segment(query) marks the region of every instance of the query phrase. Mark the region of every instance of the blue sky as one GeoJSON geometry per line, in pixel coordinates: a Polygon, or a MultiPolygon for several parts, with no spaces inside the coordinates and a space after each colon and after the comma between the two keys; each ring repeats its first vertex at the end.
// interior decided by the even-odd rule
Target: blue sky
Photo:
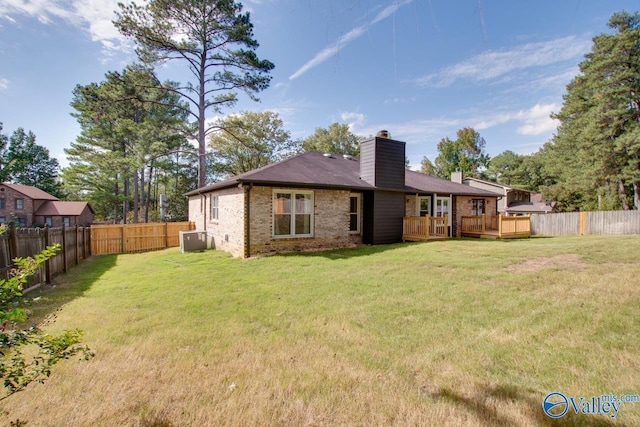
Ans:
{"type": "MultiPolygon", "coordinates": [[[[637,1],[567,0],[538,1],[492,0],[250,0],[242,2],[252,17],[259,56],[275,63],[271,87],[260,94],[260,104],[240,95],[241,101],[229,112],[273,110],[279,114],[293,138],[303,138],[334,122],[347,123],[355,134],[367,136],[386,128],[393,138],[407,142],[407,154],[413,168],[418,168],[423,155],[433,160],[437,155],[437,143],[444,137],[455,139],[458,128],[474,127],[486,141],[486,150],[492,157],[508,149],[523,154],[535,152],[554,134],[556,125],[549,115],[560,110],[566,86],[578,72],[578,65],[590,48],[593,35],[611,31],[605,26],[612,13],[623,10],[631,12],[639,10],[637,1]]],[[[0,119],[7,134],[19,127],[34,131],[38,143],[46,147],[65,166],[64,150],[80,131],[69,106],[74,86],[103,81],[106,71],[120,70],[135,59],[131,44],[121,38],[111,23],[118,0],[1,0],[0,5],[0,119]]],[[[163,65],[160,78],[185,81],[189,78],[181,63],[163,65]]]]}

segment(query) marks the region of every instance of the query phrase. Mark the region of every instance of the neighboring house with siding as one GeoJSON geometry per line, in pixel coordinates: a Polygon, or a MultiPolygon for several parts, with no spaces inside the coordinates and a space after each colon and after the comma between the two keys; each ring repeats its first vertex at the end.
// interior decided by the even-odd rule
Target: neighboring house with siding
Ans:
{"type": "Polygon", "coordinates": [[[498,212],[503,215],[509,216],[518,215],[529,215],[535,213],[549,213],[554,211],[555,203],[543,199],[541,194],[534,193],[529,190],[518,188],[508,185],[476,178],[469,177],[463,178],[461,172],[454,172],[452,175],[452,181],[461,183],[472,187],[494,192],[501,196],[498,200],[498,212]]]}
{"type": "Polygon", "coordinates": [[[0,223],[15,222],[17,226],[28,227],[47,224],[54,227],[82,225],[90,225],[93,219],[93,210],[87,202],[73,202],[61,201],[57,198],[35,187],[4,182],[0,186],[0,223]]]}
{"type": "Polygon", "coordinates": [[[497,214],[496,193],[405,170],[405,143],[388,138],[383,130],[377,136],[361,142],[361,158],[309,152],[189,192],[189,220],[195,223],[197,230],[205,230],[213,239],[215,247],[230,252],[235,256],[248,257],[255,254],[349,247],[364,244],[382,244],[402,241],[404,216],[447,216],[449,236],[459,236],[461,215],[497,214]]]}

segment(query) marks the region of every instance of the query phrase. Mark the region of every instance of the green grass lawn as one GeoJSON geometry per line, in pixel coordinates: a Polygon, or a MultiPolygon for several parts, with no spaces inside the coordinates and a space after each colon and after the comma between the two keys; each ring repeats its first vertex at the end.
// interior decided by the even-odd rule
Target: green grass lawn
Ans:
{"type": "Polygon", "coordinates": [[[204,425],[484,425],[640,425],[640,403],[624,403],[616,416],[569,413],[555,422],[542,412],[542,399],[553,390],[578,398],[614,394],[640,394],[640,236],[539,238],[504,241],[466,239],[403,244],[239,260],[217,251],[182,254],[176,249],[140,254],[93,257],[56,280],[56,286],[35,291],[34,319],[54,312],[58,320],[48,328],[55,330],[79,328],[85,331],[84,341],[97,354],[91,361],[63,361],[44,384],[37,384],[1,402],[3,424],[20,419],[39,426],[88,425],[177,426],[204,425]]]}

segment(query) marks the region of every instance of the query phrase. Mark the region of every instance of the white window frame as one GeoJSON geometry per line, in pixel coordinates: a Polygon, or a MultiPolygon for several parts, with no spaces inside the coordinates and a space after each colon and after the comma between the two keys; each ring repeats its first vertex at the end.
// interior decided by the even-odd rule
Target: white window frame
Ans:
{"type": "Polygon", "coordinates": [[[417,197],[416,210],[416,216],[421,216],[421,201],[424,200],[428,200],[428,207],[427,216],[431,216],[431,201],[432,197],[430,196],[419,196],[417,197]]]}
{"type": "Polygon", "coordinates": [[[354,213],[351,210],[351,199],[355,197],[357,201],[356,206],[356,211],[355,213],[357,224],[356,230],[349,230],[349,233],[356,235],[361,233],[361,223],[362,201],[362,193],[351,193],[349,200],[349,229],[351,226],[351,218],[354,213]]]}
{"type": "Polygon", "coordinates": [[[70,217],[63,217],[63,225],[66,227],[70,227],[71,225],[70,217]]]}
{"type": "Polygon", "coordinates": [[[24,209],[24,199],[20,198],[16,198],[15,201],[15,207],[17,210],[21,210],[24,209]]]}
{"type": "Polygon", "coordinates": [[[50,228],[52,225],[52,217],[50,216],[46,216],[44,219],[45,224],[49,226],[50,228]]]}
{"type": "Polygon", "coordinates": [[[210,198],[210,221],[218,222],[219,218],[219,196],[217,195],[211,195],[210,198]]]}
{"type": "Polygon", "coordinates": [[[272,193],[272,236],[274,239],[287,238],[306,238],[314,236],[314,222],[315,212],[314,191],[283,189],[274,189],[272,193]],[[276,216],[275,208],[276,194],[290,194],[291,198],[290,227],[291,233],[286,235],[280,234],[275,234],[276,229],[275,224],[275,214],[276,216]],[[295,234],[295,226],[296,212],[295,201],[296,195],[310,195],[311,210],[310,215],[310,234],[295,234]]]}

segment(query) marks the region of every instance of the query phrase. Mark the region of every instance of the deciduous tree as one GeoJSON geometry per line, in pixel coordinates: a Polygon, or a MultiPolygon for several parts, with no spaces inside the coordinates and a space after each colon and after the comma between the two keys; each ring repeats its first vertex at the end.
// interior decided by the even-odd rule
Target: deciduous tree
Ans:
{"type": "Polygon", "coordinates": [[[434,166],[436,175],[445,179],[449,179],[452,172],[458,170],[462,172],[464,176],[477,177],[482,177],[482,169],[486,167],[490,157],[483,151],[486,144],[485,140],[473,128],[467,127],[457,131],[457,140],[451,140],[447,137],[443,138],[438,144],[438,151],[439,153],[434,162],[434,166]]]}
{"type": "Polygon", "coordinates": [[[360,150],[359,142],[365,138],[356,135],[351,132],[348,125],[335,122],[331,124],[328,128],[316,128],[314,134],[306,138],[302,142],[302,150],[306,152],[309,151],[319,151],[325,153],[342,154],[346,154],[355,156],[359,156],[360,150]]]}
{"type": "Polygon", "coordinates": [[[210,135],[209,144],[215,155],[214,172],[220,176],[237,175],[261,167],[279,160],[293,153],[298,149],[299,143],[291,140],[289,132],[283,129],[283,123],[277,113],[269,111],[259,113],[246,111],[239,114],[231,115],[217,121],[216,126],[220,130],[210,135]]]}
{"type": "Polygon", "coordinates": [[[47,148],[36,144],[36,136],[32,131],[27,132],[22,128],[18,128],[8,137],[2,133],[2,125],[0,121],[0,182],[10,181],[18,184],[34,186],[59,198],[64,198],[65,194],[59,178],[60,168],[57,159],[51,157],[47,148]]]}

